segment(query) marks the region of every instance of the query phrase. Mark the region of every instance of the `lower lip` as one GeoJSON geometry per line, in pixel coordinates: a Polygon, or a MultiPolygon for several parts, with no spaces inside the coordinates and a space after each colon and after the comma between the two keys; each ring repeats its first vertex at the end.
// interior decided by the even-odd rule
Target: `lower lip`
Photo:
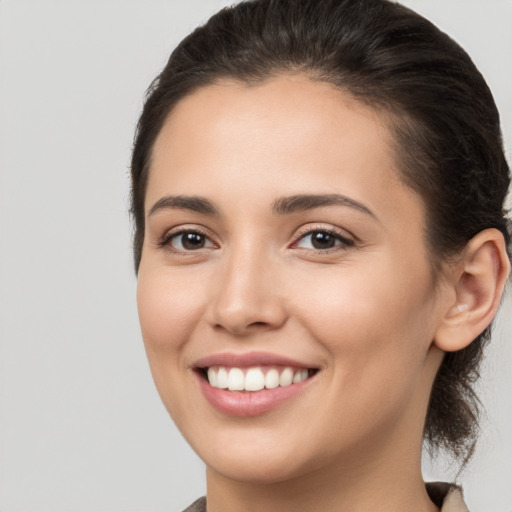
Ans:
{"type": "Polygon", "coordinates": [[[310,384],[314,376],[298,383],[272,389],[264,389],[256,392],[234,391],[212,387],[201,375],[197,374],[197,376],[202,393],[211,406],[222,413],[228,415],[242,417],[255,416],[263,414],[277,408],[298,395],[310,384]]]}

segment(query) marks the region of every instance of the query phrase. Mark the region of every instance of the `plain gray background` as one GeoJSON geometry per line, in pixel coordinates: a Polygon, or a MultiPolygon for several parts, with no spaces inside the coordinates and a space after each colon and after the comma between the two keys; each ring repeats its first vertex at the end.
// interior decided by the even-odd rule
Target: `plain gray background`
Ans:
{"type": "MultiPolygon", "coordinates": [[[[172,48],[182,37],[220,7],[232,2],[217,0],[0,0],[0,512],[92,512],[179,511],[204,492],[203,467],[171,423],[153,387],[139,332],[135,302],[136,281],[132,269],[128,207],[128,165],[133,132],[147,85],[164,65],[172,48]]],[[[476,457],[461,477],[471,511],[512,512],[512,344],[512,302],[508,298],[503,306],[483,373],[481,391],[487,411],[482,439],[476,457]]],[[[466,47],[490,84],[501,112],[509,161],[512,150],[512,6],[511,0],[406,0],[407,4],[424,14],[466,47]]],[[[427,460],[424,475],[430,479],[454,479],[449,462],[437,463],[435,471],[427,460]]]]}

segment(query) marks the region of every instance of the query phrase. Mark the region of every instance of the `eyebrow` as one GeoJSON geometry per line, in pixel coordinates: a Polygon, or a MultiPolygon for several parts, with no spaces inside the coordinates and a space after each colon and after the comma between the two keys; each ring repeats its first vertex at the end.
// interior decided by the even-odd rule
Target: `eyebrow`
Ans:
{"type": "MultiPolygon", "coordinates": [[[[325,206],[345,206],[355,209],[375,218],[375,214],[363,204],[340,194],[300,194],[287,197],[282,197],[273,202],[272,210],[274,214],[283,215],[291,214],[297,212],[309,210],[325,206]]],[[[162,210],[171,209],[184,209],[208,215],[219,215],[219,208],[211,201],[203,197],[178,195],[179,196],[166,196],[158,200],[151,208],[148,213],[149,217],[162,210]]]]}
{"type": "Polygon", "coordinates": [[[162,210],[169,209],[183,209],[209,215],[219,215],[219,209],[208,199],[196,196],[187,196],[180,195],[176,196],[165,196],[157,201],[148,212],[148,217],[162,210]]]}
{"type": "Polygon", "coordinates": [[[295,195],[288,197],[280,198],[275,201],[272,209],[275,214],[290,214],[295,212],[308,210],[324,206],[338,205],[339,206],[346,206],[355,209],[375,218],[377,217],[370,209],[363,204],[340,194],[319,194],[311,195],[304,194],[300,195],[295,195]]]}

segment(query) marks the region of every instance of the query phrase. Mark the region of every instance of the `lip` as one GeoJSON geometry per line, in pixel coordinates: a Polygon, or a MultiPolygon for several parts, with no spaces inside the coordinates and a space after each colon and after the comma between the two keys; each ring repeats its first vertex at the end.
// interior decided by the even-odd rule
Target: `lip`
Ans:
{"type": "Polygon", "coordinates": [[[246,368],[252,366],[287,366],[295,368],[319,369],[309,364],[297,361],[284,356],[262,352],[253,352],[244,354],[226,353],[216,354],[202,358],[194,364],[195,376],[203,396],[212,407],[225,415],[237,417],[249,417],[261,415],[277,408],[304,392],[315,379],[316,373],[305,380],[298,383],[272,389],[265,389],[258,391],[232,391],[212,387],[204,377],[202,370],[210,366],[220,366],[246,368]]]}
{"type": "Polygon", "coordinates": [[[230,352],[225,352],[206,356],[200,359],[193,364],[193,368],[206,368],[212,366],[217,366],[238,367],[243,368],[253,366],[269,366],[273,365],[280,366],[289,366],[293,368],[298,368],[319,369],[315,366],[312,366],[308,363],[295,360],[285,356],[264,352],[251,352],[239,354],[230,352]]]}

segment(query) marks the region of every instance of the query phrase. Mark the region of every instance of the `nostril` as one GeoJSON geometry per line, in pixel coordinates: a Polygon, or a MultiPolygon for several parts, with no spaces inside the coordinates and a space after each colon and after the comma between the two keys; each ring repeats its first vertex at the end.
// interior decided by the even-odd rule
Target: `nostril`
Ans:
{"type": "Polygon", "coordinates": [[[237,335],[248,334],[255,330],[260,330],[272,328],[272,324],[268,322],[261,321],[251,322],[245,323],[242,321],[238,323],[233,319],[229,322],[218,322],[213,326],[217,330],[227,330],[237,335]]]}
{"type": "Polygon", "coordinates": [[[259,322],[254,322],[249,325],[249,327],[253,326],[257,327],[260,326],[264,326],[268,325],[264,322],[258,321],[259,322]]]}

